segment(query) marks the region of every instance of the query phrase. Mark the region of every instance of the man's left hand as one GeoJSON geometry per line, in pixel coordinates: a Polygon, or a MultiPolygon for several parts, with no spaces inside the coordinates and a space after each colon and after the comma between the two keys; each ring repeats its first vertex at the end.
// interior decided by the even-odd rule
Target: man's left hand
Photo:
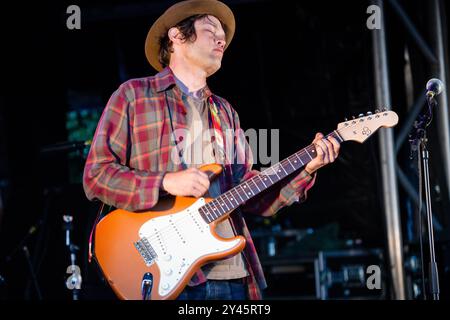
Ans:
{"type": "Polygon", "coordinates": [[[310,162],[309,162],[305,168],[306,171],[310,174],[314,173],[315,171],[324,166],[335,161],[339,154],[340,144],[335,138],[331,136],[324,138],[324,135],[321,133],[317,133],[312,143],[315,147],[317,156],[310,162]]]}

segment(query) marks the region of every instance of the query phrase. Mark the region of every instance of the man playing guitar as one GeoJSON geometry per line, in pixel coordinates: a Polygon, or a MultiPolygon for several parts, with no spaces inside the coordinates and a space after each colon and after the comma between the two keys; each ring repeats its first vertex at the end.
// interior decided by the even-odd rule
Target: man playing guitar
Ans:
{"type": "MultiPolygon", "coordinates": [[[[145,46],[146,55],[151,65],[159,72],[155,76],[129,80],[121,85],[112,95],[101,116],[85,166],[83,182],[85,193],[89,199],[98,199],[111,206],[132,212],[150,210],[167,197],[216,197],[244,181],[256,176],[259,172],[252,169],[252,156],[247,142],[240,126],[238,114],[225,99],[213,94],[207,86],[207,78],[220,69],[223,55],[233,37],[235,29],[234,15],[228,6],[216,0],[187,0],[173,5],[154,23],[148,34],[145,46]],[[217,162],[223,169],[214,180],[199,166],[217,162]]],[[[312,143],[316,153],[304,168],[284,178],[270,189],[247,201],[238,209],[217,224],[215,230],[223,239],[241,235],[245,240],[245,248],[232,256],[204,263],[198,268],[185,286],[170,297],[182,299],[259,299],[266,284],[260,263],[243,215],[249,213],[270,217],[282,208],[305,200],[307,191],[314,184],[316,171],[325,165],[334,162],[339,153],[340,143],[335,137],[317,133],[312,143]]],[[[148,257],[147,243],[136,241],[136,254],[141,253],[150,266],[156,257],[148,257]]],[[[160,283],[169,292],[169,284],[160,283]]],[[[183,241],[183,237],[178,229],[174,229],[183,241]]],[[[165,271],[168,275],[173,272],[172,268],[165,271]]],[[[162,288],[159,296],[164,297],[162,288]]],[[[150,281],[143,279],[143,284],[150,281]]]]}

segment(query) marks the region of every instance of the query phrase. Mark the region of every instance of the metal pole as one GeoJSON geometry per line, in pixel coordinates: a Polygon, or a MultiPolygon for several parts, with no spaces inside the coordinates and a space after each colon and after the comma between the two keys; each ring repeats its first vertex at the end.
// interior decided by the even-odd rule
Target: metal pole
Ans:
{"type": "MultiPolygon", "coordinates": [[[[392,129],[380,130],[379,141],[381,168],[383,184],[383,196],[389,260],[389,271],[392,279],[393,299],[405,300],[405,293],[402,242],[398,195],[395,167],[393,133],[392,129]]],[[[388,69],[387,52],[386,45],[383,0],[373,0],[373,4],[377,5],[380,9],[381,13],[381,29],[372,30],[374,68],[376,101],[377,105],[390,108],[391,104],[388,69]]]]}
{"type": "Polygon", "coordinates": [[[429,270],[429,282],[430,290],[433,300],[439,300],[439,292],[440,294],[439,283],[438,270],[435,257],[433,223],[431,203],[430,179],[429,176],[429,153],[426,147],[426,136],[421,141],[421,150],[422,165],[424,173],[425,194],[426,198],[427,216],[427,220],[429,247],[430,257],[429,270]]]}
{"type": "Polygon", "coordinates": [[[397,0],[389,0],[394,10],[398,15],[401,21],[402,21],[410,35],[414,40],[420,50],[430,63],[437,63],[437,59],[417,29],[403,9],[397,0]]]}
{"type": "Polygon", "coordinates": [[[445,19],[443,19],[444,11],[441,7],[442,3],[440,0],[433,0],[431,3],[431,9],[432,33],[433,45],[438,61],[436,66],[433,71],[436,72],[444,84],[445,88],[438,99],[440,99],[437,110],[438,115],[437,119],[438,133],[442,156],[442,165],[444,170],[449,198],[450,198],[450,134],[449,121],[448,80],[444,38],[444,28],[445,19]]]}

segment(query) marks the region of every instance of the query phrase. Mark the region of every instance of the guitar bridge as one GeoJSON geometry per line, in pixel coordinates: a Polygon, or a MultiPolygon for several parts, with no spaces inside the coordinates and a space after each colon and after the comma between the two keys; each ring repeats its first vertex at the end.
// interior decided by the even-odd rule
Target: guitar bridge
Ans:
{"type": "Polygon", "coordinates": [[[149,242],[147,238],[142,238],[142,239],[134,243],[134,245],[145,262],[147,266],[149,266],[153,264],[155,259],[157,258],[157,254],[156,253],[149,242]]]}

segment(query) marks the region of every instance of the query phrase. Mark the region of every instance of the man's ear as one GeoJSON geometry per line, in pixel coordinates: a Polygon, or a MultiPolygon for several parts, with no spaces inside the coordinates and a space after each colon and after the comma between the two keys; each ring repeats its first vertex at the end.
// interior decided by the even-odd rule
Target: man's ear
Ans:
{"type": "Polygon", "coordinates": [[[180,44],[182,42],[183,38],[181,32],[175,27],[173,27],[168,30],[168,36],[170,40],[174,43],[180,44]]]}

